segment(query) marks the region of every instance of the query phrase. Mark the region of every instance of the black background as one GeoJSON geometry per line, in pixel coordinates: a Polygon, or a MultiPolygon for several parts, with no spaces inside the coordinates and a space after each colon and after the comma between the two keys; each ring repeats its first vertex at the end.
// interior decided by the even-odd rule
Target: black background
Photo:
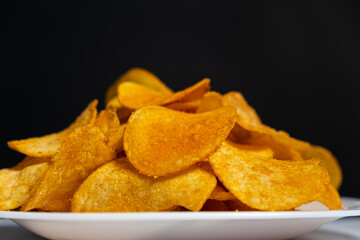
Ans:
{"type": "Polygon", "coordinates": [[[60,130],[70,124],[74,119],[92,99],[98,98],[103,107],[105,90],[118,76],[131,67],[143,67],[153,72],[174,90],[180,90],[206,77],[212,78],[212,88],[222,93],[236,89],[243,93],[251,105],[255,107],[265,123],[276,128],[288,131],[291,135],[330,148],[338,158],[344,172],[344,181],[340,194],[360,197],[360,181],[359,176],[360,146],[359,89],[356,85],[360,78],[360,2],[338,1],[285,1],[280,3],[272,1],[203,1],[162,1],[131,1],[108,3],[75,2],[68,4],[61,2],[30,2],[2,1],[0,9],[1,109],[1,152],[0,167],[9,167],[22,159],[21,155],[7,148],[6,141],[41,135],[60,130]]]}

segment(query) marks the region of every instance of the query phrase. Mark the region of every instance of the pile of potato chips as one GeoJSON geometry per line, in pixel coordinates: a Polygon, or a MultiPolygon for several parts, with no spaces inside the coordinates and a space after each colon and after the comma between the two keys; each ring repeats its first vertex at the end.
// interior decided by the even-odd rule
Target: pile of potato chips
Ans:
{"type": "Polygon", "coordinates": [[[0,170],[0,210],[67,212],[144,212],[167,211],[270,211],[293,210],[302,205],[316,201],[321,203],[331,210],[341,209],[341,201],[337,190],[342,182],[342,173],[336,159],[328,150],[291,137],[285,131],[278,131],[263,124],[255,111],[238,91],[222,95],[210,90],[210,79],[205,79],[181,91],[173,92],[153,74],[143,69],[134,68],[122,75],[106,92],[106,108],[97,113],[97,100],[92,101],[70,127],[62,131],[45,136],[7,142],[9,147],[26,155],[25,159],[12,168],[0,170]]]}

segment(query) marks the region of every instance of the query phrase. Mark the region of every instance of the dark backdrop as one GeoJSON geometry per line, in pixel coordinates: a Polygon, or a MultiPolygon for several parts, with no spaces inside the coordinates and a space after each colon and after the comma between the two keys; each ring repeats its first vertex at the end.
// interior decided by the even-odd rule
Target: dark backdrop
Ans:
{"type": "Polygon", "coordinates": [[[331,149],[338,158],[344,172],[344,181],[340,194],[360,197],[359,160],[359,140],[360,130],[358,81],[360,76],[360,2],[328,1],[287,1],[282,3],[245,1],[230,2],[226,1],[180,1],[176,3],[172,1],[129,1],[110,3],[75,2],[68,4],[60,2],[29,2],[3,1],[0,8],[1,110],[1,167],[9,167],[21,159],[21,155],[7,148],[5,141],[51,133],[66,127],[92,99],[98,98],[103,105],[105,90],[118,76],[131,67],[143,67],[153,72],[175,90],[179,90],[206,77],[212,78],[212,88],[223,93],[232,90],[240,90],[257,110],[264,122],[278,129],[284,129],[294,136],[331,149]]]}

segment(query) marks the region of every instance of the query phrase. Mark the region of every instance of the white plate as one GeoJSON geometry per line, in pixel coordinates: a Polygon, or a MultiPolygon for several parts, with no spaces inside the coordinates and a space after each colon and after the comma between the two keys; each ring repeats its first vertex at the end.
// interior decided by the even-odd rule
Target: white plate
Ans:
{"type": "Polygon", "coordinates": [[[52,239],[148,239],[262,239],[283,239],[292,238],[312,231],[327,223],[343,217],[354,216],[360,216],[360,199],[343,197],[344,210],[328,211],[296,211],[274,212],[175,212],[149,213],[59,213],[25,212],[0,211],[0,218],[7,218],[41,236],[52,239]]]}

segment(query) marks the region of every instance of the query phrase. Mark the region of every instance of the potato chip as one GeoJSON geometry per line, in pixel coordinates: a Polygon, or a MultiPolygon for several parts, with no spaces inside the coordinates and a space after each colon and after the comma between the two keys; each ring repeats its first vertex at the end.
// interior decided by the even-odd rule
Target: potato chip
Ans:
{"type": "Polygon", "coordinates": [[[108,103],[107,101],[106,108],[113,108],[118,109],[122,107],[119,101],[118,100],[117,96],[113,97],[108,103]]]}
{"type": "Polygon", "coordinates": [[[118,99],[121,105],[126,107],[130,109],[137,109],[147,105],[158,105],[157,102],[157,98],[159,98],[162,96],[168,97],[172,95],[173,94],[165,94],[157,92],[142,85],[132,82],[124,82],[119,85],[118,90],[118,99]]]}
{"type": "Polygon", "coordinates": [[[336,190],[332,184],[327,184],[323,187],[325,187],[325,190],[317,200],[326,206],[331,210],[336,210],[341,209],[342,205],[340,196],[337,190],[336,190]]]}
{"type": "Polygon", "coordinates": [[[125,159],[116,160],[104,165],[98,169],[85,180],[73,197],[71,210],[74,212],[139,212],[160,211],[166,209],[170,209],[174,206],[182,206],[193,211],[199,211],[210,194],[213,190],[216,184],[216,178],[212,175],[196,167],[192,167],[184,171],[170,176],[155,178],[142,175],[125,159]]]}
{"type": "MultiPolygon", "coordinates": [[[[257,114],[255,110],[249,105],[241,93],[233,91],[228,93],[223,96],[215,92],[206,93],[197,111],[199,113],[219,108],[223,106],[232,106],[236,108],[238,116],[234,127],[228,137],[231,140],[235,142],[241,142],[248,138],[253,134],[271,136],[272,140],[277,142],[273,144],[280,144],[285,146],[285,147],[303,151],[309,147],[308,143],[292,138],[288,134],[283,131],[277,131],[267,126],[262,123],[260,118],[257,114]]],[[[297,159],[301,158],[300,154],[297,154],[297,159]]]]}
{"type": "Polygon", "coordinates": [[[270,148],[266,146],[256,145],[252,145],[240,144],[232,142],[228,140],[227,139],[227,143],[228,143],[234,147],[238,148],[239,149],[244,152],[253,154],[268,158],[272,158],[274,157],[274,153],[271,148],[270,148]]]}
{"type": "Polygon", "coordinates": [[[17,208],[23,205],[35,191],[40,181],[48,168],[49,163],[43,163],[39,164],[33,165],[23,168],[22,170],[4,169],[0,170],[0,210],[9,210],[17,208]]]}
{"type": "Polygon", "coordinates": [[[254,137],[251,137],[243,141],[244,143],[249,144],[262,146],[266,146],[270,148],[271,148],[274,153],[274,158],[280,160],[287,160],[302,161],[304,160],[300,153],[296,150],[288,146],[286,146],[280,142],[275,140],[272,135],[262,134],[264,135],[258,134],[252,134],[250,135],[254,137]]]}
{"type": "Polygon", "coordinates": [[[118,85],[124,82],[131,82],[136,83],[142,86],[146,89],[148,89],[152,92],[163,94],[167,93],[168,94],[173,92],[155,76],[151,73],[143,69],[137,68],[133,68],[126,73],[117,80],[109,89],[106,96],[106,108],[112,107],[116,109],[120,122],[126,122],[128,118],[133,111],[133,110],[127,108],[121,105],[118,99],[117,95],[117,91],[118,85]]]}
{"type": "Polygon", "coordinates": [[[197,110],[197,113],[201,113],[210,111],[223,107],[223,97],[221,94],[211,91],[213,92],[207,92],[202,99],[199,106],[197,110]]]}
{"type": "Polygon", "coordinates": [[[332,184],[338,190],[340,186],[342,181],[342,173],[341,168],[337,160],[333,154],[330,151],[323,147],[319,146],[312,145],[311,147],[302,153],[303,158],[306,159],[317,158],[321,160],[321,165],[325,166],[329,172],[331,185],[332,184]]]}
{"type": "Polygon", "coordinates": [[[254,125],[261,124],[261,120],[254,109],[249,105],[241,93],[233,91],[228,93],[223,96],[223,104],[226,105],[234,106],[236,109],[238,113],[239,119],[240,122],[244,122],[247,125],[254,125]]]}
{"type": "Polygon", "coordinates": [[[223,105],[228,106],[232,106],[236,108],[238,116],[236,122],[240,126],[245,130],[259,134],[269,135],[275,141],[279,142],[285,146],[292,148],[298,151],[303,151],[307,149],[310,145],[309,143],[290,137],[286,132],[282,131],[278,131],[262,123],[260,118],[257,114],[255,110],[248,104],[242,94],[238,92],[229,92],[223,96],[223,105]]]}
{"type": "Polygon", "coordinates": [[[123,151],[123,136],[125,127],[123,124],[121,127],[118,117],[114,108],[108,108],[108,109],[101,111],[99,115],[95,121],[94,125],[100,128],[104,134],[107,140],[107,145],[114,149],[116,153],[123,151]]]}
{"type": "Polygon", "coordinates": [[[194,100],[196,101],[182,102],[175,102],[165,105],[165,107],[166,107],[173,110],[186,112],[191,113],[195,113],[197,110],[200,104],[200,100],[194,100]]]}
{"type": "Polygon", "coordinates": [[[15,150],[29,156],[45,158],[52,157],[60,146],[62,142],[75,128],[89,124],[94,122],[97,115],[96,107],[98,102],[99,101],[95,100],[88,105],[88,106],[75,121],[75,122],[65,129],[57,133],[52,134],[39,137],[30,138],[22,140],[16,140],[8,142],[8,146],[14,150],[15,150]]]}
{"type": "Polygon", "coordinates": [[[175,102],[184,102],[195,101],[201,99],[206,92],[210,89],[210,79],[204,79],[196,84],[181,91],[174,93],[163,94],[155,91],[136,83],[130,82],[121,83],[118,88],[118,98],[121,105],[130,109],[138,109],[144,106],[155,105],[164,105],[169,104],[175,102]]]}
{"type": "MultiPolygon", "coordinates": [[[[222,95],[216,92],[210,92],[206,93],[201,101],[200,105],[197,110],[197,113],[201,113],[211,111],[222,107],[226,105],[226,101],[224,100],[222,95]]],[[[231,141],[238,142],[240,142],[250,136],[250,132],[244,129],[244,128],[237,124],[236,123],[234,127],[227,138],[231,140],[231,141]]],[[[243,101],[245,101],[246,102],[244,98],[243,101]]]]}
{"type": "Polygon", "coordinates": [[[172,91],[152,73],[144,69],[138,68],[132,68],[117,79],[114,84],[110,87],[109,88],[106,93],[106,103],[107,103],[113,98],[117,95],[117,89],[119,85],[120,84],[124,82],[132,82],[137,83],[155,91],[161,93],[172,93],[172,91]]]}
{"type": "Polygon", "coordinates": [[[116,157],[114,150],[109,147],[106,143],[106,138],[99,128],[91,124],[86,126],[75,129],[62,144],[58,151],[54,156],[51,164],[34,195],[29,200],[22,208],[21,211],[28,211],[34,209],[38,209],[46,211],[61,212],[70,211],[70,200],[74,193],[83,181],[95,170],[101,165],[112,160],[116,157]]]}
{"type": "Polygon", "coordinates": [[[120,122],[116,114],[116,110],[113,108],[107,108],[109,109],[102,110],[97,117],[94,123],[94,125],[98,127],[104,134],[107,139],[112,135],[114,130],[118,129],[120,125],[120,122]]]}
{"type": "Polygon", "coordinates": [[[209,197],[209,199],[213,200],[222,201],[232,200],[236,200],[236,197],[221,185],[221,183],[218,183],[209,197]]]}
{"type": "Polygon", "coordinates": [[[203,206],[201,210],[202,211],[228,211],[228,209],[226,205],[223,201],[219,201],[210,199],[208,199],[203,206]]]}
{"type": "Polygon", "coordinates": [[[27,156],[19,163],[10,169],[13,170],[21,170],[29,166],[38,164],[47,162],[48,164],[51,160],[51,158],[43,158],[31,157],[27,156]]]}
{"type": "Polygon", "coordinates": [[[149,176],[164,176],[168,174],[177,172],[186,168],[201,160],[215,150],[227,136],[234,125],[236,114],[234,107],[224,107],[213,111],[200,114],[193,114],[174,111],[163,107],[155,106],[148,106],[137,110],[130,118],[127,124],[124,135],[124,149],[132,165],[142,173],[149,176]]]}
{"type": "MultiPolygon", "coordinates": [[[[330,195],[334,193],[328,192],[326,187],[329,183],[329,177],[325,167],[320,165],[320,160],[315,159],[304,161],[284,161],[265,158],[258,155],[248,153],[231,145],[224,141],[219,149],[209,157],[209,161],[215,174],[223,184],[238,200],[252,208],[263,210],[289,210],[299,206],[316,200],[320,201],[323,197],[323,194],[330,195]]],[[[326,205],[333,210],[333,206],[326,205]]],[[[331,197],[336,198],[333,194],[331,197]]]]}

